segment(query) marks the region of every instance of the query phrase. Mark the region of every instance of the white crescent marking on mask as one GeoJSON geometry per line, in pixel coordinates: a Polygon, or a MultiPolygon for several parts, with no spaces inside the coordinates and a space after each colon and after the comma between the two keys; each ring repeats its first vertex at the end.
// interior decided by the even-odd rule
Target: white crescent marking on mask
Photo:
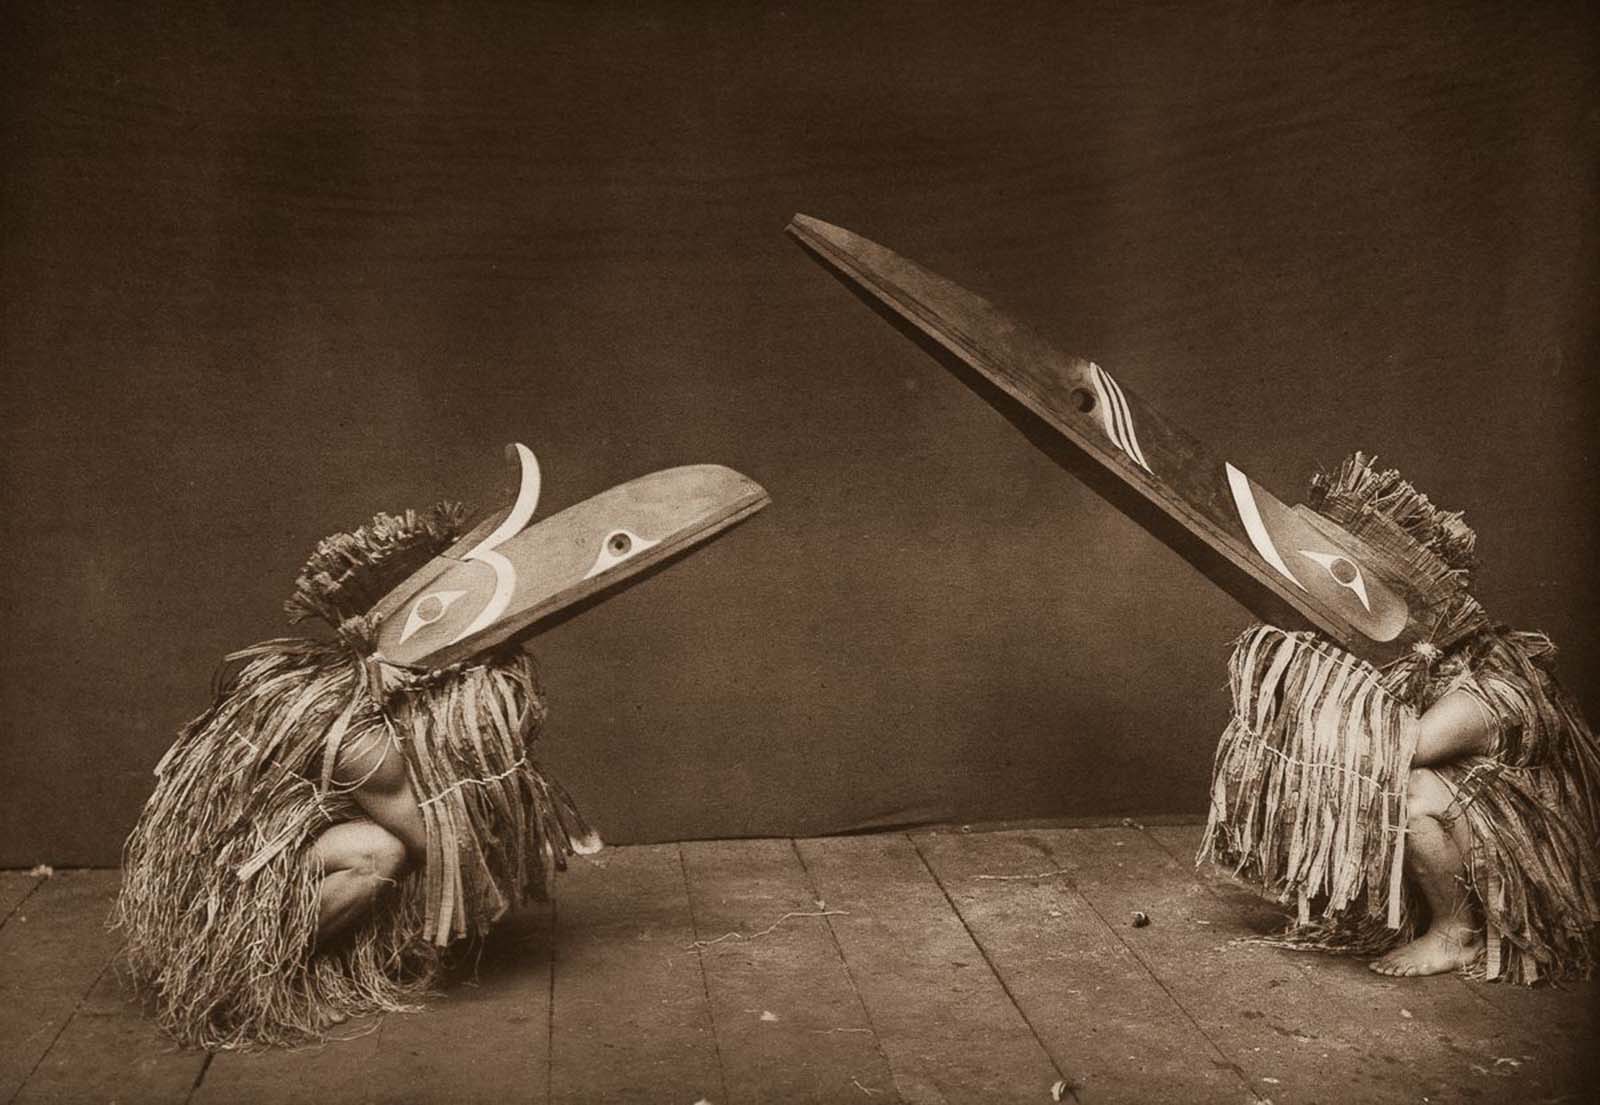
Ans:
{"type": "Polygon", "coordinates": [[[464,556],[463,560],[476,560],[486,564],[495,572],[495,588],[488,602],[473,621],[449,643],[456,643],[492,624],[504,611],[516,586],[517,578],[514,566],[506,557],[494,551],[495,547],[521,532],[532,518],[540,495],[541,477],[537,460],[532,451],[520,443],[514,443],[521,462],[521,480],[518,495],[508,515],[495,530],[464,556]]]}
{"type": "Polygon", "coordinates": [[[1283,560],[1266,529],[1250,487],[1248,477],[1230,463],[1225,462],[1226,473],[1235,504],[1247,534],[1258,553],[1278,572],[1302,590],[1308,590],[1295,576],[1283,560]]]}
{"type": "Polygon", "coordinates": [[[541,473],[536,457],[525,445],[516,442],[513,446],[517,451],[521,464],[521,478],[518,495],[509,513],[499,526],[462,558],[473,559],[480,551],[493,549],[525,528],[535,511],[541,490],[541,473]]]}

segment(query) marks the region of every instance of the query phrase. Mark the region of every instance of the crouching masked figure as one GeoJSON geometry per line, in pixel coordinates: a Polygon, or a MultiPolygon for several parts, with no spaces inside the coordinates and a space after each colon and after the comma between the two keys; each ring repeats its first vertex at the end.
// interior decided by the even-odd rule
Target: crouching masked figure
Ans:
{"type": "Polygon", "coordinates": [[[1310,506],[1364,546],[1364,560],[1387,576],[1407,579],[1439,614],[1431,637],[1381,669],[1357,658],[1319,634],[1256,626],[1239,639],[1231,663],[1234,712],[1216,753],[1207,839],[1201,854],[1231,865],[1298,909],[1294,923],[1278,944],[1379,956],[1372,969],[1388,975],[1423,975],[1461,969],[1476,977],[1530,983],[1545,977],[1589,976],[1595,962],[1600,921],[1600,749],[1579,710],[1555,679],[1549,638],[1492,623],[1467,589],[1475,536],[1457,513],[1442,512],[1393,470],[1379,471],[1359,452],[1313,482],[1310,506]]]}
{"type": "Polygon", "coordinates": [[[851,231],[797,213],[787,229],[820,262],[993,386],[979,389],[1014,421],[1016,403],[1031,412],[1030,437],[1045,429],[1087,462],[1100,490],[1180,551],[1260,615],[1314,627],[1293,632],[1261,624],[1240,637],[1232,661],[1234,712],[1215,756],[1209,828],[1201,853],[1230,865],[1297,909],[1296,923],[1284,943],[1382,954],[1374,969],[1399,976],[1464,968],[1489,977],[1527,982],[1592,970],[1600,914],[1600,750],[1578,709],[1554,680],[1549,639],[1493,624],[1466,587],[1475,538],[1459,514],[1440,511],[1393,471],[1378,471],[1359,453],[1314,483],[1310,503],[1290,507],[1171,421],[1095,362],[1064,354],[980,297],[851,231]]]}
{"type": "Polygon", "coordinates": [[[157,785],[126,845],[123,888],[116,909],[133,978],[153,1001],[160,1024],[183,1044],[216,1048],[305,1042],[350,1015],[405,1010],[436,973],[444,947],[483,935],[496,919],[547,889],[570,855],[598,850],[600,842],[562,789],[530,756],[547,710],[532,658],[517,645],[516,636],[537,621],[729,527],[768,503],[763,488],[734,471],[709,464],[670,469],[631,481],[532,525],[540,473],[532,453],[518,444],[522,483],[514,504],[465,533],[459,505],[377,516],[354,532],[328,537],[314,551],[285,607],[292,620],[319,617],[335,630],[331,638],[280,638],[232,653],[219,671],[213,705],[187,725],[156,768],[157,785]]]}

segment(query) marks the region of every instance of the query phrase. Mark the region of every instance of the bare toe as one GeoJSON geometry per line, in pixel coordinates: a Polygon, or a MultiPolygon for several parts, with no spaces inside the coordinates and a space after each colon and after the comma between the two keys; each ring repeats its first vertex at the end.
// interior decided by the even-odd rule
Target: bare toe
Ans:
{"type": "Polygon", "coordinates": [[[1450,925],[1431,929],[1415,940],[1390,952],[1368,965],[1374,972],[1395,977],[1418,977],[1449,972],[1469,965],[1476,957],[1481,946],[1481,935],[1471,928],[1450,925]]]}

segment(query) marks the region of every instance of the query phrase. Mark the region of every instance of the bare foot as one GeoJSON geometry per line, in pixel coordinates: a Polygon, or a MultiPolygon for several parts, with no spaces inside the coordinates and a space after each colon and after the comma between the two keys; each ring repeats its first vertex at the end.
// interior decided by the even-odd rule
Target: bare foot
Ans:
{"type": "Polygon", "coordinates": [[[1390,952],[1369,964],[1370,969],[1381,974],[1403,977],[1433,975],[1452,971],[1469,965],[1477,956],[1483,942],[1482,932],[1463,923],[1433,925],[1419,938],[1390,952]]]}

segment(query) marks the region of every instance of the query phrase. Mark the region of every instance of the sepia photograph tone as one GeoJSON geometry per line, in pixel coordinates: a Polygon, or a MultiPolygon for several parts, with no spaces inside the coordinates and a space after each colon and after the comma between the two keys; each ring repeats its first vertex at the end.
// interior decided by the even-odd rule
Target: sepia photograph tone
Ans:
{"type": "Polygon", "coordinates": [[[14,0],[0,5],[0,384],[6,633],[0,663],[0,1103],[868,1105],[1586,1103],[1600,1091],[1600,590],[1600,383],[1600,42],[1589,3],[1082,0],[779,2],[132,3],[14,0]]]}

